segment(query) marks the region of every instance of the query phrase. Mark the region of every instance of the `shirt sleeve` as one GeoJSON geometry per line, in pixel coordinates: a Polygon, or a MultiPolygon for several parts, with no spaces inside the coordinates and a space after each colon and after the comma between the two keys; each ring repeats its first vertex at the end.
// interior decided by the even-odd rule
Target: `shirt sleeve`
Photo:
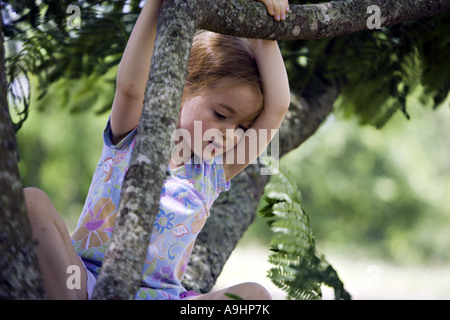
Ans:
{"type": "Polygon", "coordinates": [[[215,156],[213,164],[214,168],[212,171],[216,173],[213,176],[213,183],[218,196],[221,192],[228,191],[230,188],[230,181],[226,181],[222,155],[220,155],[216,157],[215,156]]]}
{"type": "Polygon", "coordinates": [[[133,147],[134,145],[137,129],[137,127],[134,129],[129,133],[120,141],[116,144],[112,144],[112,134],[110,120],[109,118],[108,121],[104,130],[103,135],[104,145],[109,148],[119,150],[126,148],[130,146],[133,147]]]}

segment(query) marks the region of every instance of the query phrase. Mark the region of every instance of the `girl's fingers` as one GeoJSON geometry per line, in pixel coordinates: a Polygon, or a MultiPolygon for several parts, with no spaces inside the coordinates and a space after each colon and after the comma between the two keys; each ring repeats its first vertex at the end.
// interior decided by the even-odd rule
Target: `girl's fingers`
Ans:
{"type": "Polygon", "coordinates": [[[280,14],[279,17],[278,21],[280,20],[284,20],[286,19],[286,15],[289,11],[289,2],[286,0],[278,0],[276,1],[279,9],[278,9],[280,14]]]}
{"type": "Polygon", "coordinates": [[[285,15],[286,14],[290,12],[289,2],[288,0],[284,0],[283,3],[283,7],[285,11],[285,15]]]}
{"type": "MultiPolygon", "coordinates": [[[[268,0],[268,3],[270,3],[269,8],[270,6],[271,10],[273,13],[272,15],[276,21],[280,21],[282,19],[283,13],[281,9],[280,0],[268,0]]],[[[267,8],[267,5],[266,6],[267,8]]],[[[268,10],[269,12],[269,9],[268,10]]]]}
{"type": "Polygon", "coordinates": [[[275,16],[275,9],[274,5],[273,0],[258,0],[264,4],[269,15],[274,16],[275,16]]]}
{"type": "Polygon", "coordinates": [[[286,0],[257,0],[261,2],[265,5],[265,6],[269,15],[273,16],[276,21],[286,20],[286,15],[289,11],[289,2],[286,0]]]}

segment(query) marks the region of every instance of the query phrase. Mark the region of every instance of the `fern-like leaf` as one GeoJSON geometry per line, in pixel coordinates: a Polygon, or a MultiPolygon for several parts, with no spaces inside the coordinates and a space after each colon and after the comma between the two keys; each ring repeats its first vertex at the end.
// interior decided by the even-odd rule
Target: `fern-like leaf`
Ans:
{"type": "Polygon", "coordinates": [[[279,167],[274,168],[274,163],[269,157],[260,159],[262,163],[275,173],[281,182],[268,184],[266,187],[265,206],[260,210],[260,214],[266,219],[274,234],[271,243],[271,248],[273,252],[269,257],[269,262],[274,266],[268,272],[268,276],[275,285],[285,291],[288,295],[288,299],[309,300],[322,299],[321,287],[322,284],[332,287],[335,292],[335,299],[350,299],[350,294],[345,290],[342,282],[333,268],[326,260],[324,256],[319,254],[316,249],[314,237],[309,221],[309,217],[302,206],[300,193],[296,185],[292,180],[286,169],[279,167]]]}

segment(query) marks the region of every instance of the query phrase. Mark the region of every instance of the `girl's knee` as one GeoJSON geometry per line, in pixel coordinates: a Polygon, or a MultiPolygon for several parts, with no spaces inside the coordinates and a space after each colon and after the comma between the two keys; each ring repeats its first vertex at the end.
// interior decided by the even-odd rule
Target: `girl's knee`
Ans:
{"type": "Polygon", "coordinates": [[[32,187],[28,187],[23,189],[28,215],[30,220],[34,220],[36,218],[42,218],[46,216],[49,217],[49,212],[45,209],[48,205],[49,198],[45,192],[37,188],[32,187]]]}
{"type": "Polygon", "coordinates": [[[46,193],[40,189],[33,187],[27,187],[23,189],[26,203],[31,202],[42,200],[42,199],[47,197],[46,193]]]}
{"type": "Polygon", "coordinates": [[[268,290],[263,286],[257,283],[256,283],[251,282],[246,284],[249,285],[249,286],[253,296],[253,299],[260,300],[272,300],[272,297],[268,290]]]}
{"type": "MultiPolygon", "coordinates": [[[[237,291],[235,294],[246,300],[272,300],[271,294],[270,294],[266,288],[261,285],[257,283],[251,282],[246,282],[248,283],[243,283],[237,286],[238,288],[239,294],[237,291]]],[[[230,293],[234,291],[230,290],[230,293]]]]}

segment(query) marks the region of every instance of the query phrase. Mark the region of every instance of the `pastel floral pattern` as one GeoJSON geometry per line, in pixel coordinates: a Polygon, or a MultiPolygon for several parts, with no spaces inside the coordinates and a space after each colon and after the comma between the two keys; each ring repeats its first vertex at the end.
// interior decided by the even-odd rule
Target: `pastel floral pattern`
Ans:
{"type": "Polygon", "coordinates": [[[151,277],[155,280],[165,283],[169,283],[175,280],[175,275],[170,265],[166,265],[162,267],[161,267],[159,272],[154,272],[151,277]]]}
{"type": "Polygon", "coordinates": [[[101,197],[96,203],[92,211],[89,207],[88,214],[85,214],[80,226],[72,236],[72,239],[76,241],[82,241],[81,247],[87,249],[101,246],[107,243],[109,239],[109,236],[112,231],[114,224],[116,212],[116,208],[111,199],[101,197]]]}
{"type": "Polygon", "coordinates": [[[103,161],[103,163],[102,168],[106,175],[104,181],[105,182],[109,181],[109,180],[111,177],[113,170],[113,165],[112,167],[113,160],[112,158],[108,158],[103,161]]]}
{"type": "Polygon", "coordinates": [[[172,222],[175,218],[175,213],[171,212],[167,214],[164,210],[160,208],[159,210],[159,214],[157,216],[155,220],[154,225],[159,234],[161,234],[166,230],[171,230],[175,227],[174,226],[172,222]]]}
{"type": "Polygon", "coordinates": [[[164,238],[160,236],[158,232],[157,231],[156,233],[154,228],[154,232],[151,233],[150,244],[146,254],[145,262],[148,266],[149,265],[153,263],[158,259],[160,260],[164,260],[166,255],[166,250],[164,244],[164,238]]]}
{"type": "MultiPolygon", "coordinates": [[[[142,270],[142,284],[134,298],[138,299],[182,299],[195,293],[188,291],[182,286],[181,281],[187,266],[197,236],[203,227],[209,215],[209,209],[214,201],[221,192],[229,189],[229,183],[225,181],[222,160],[219,156],[211,161],[198,162],[197,159],[178,168],[170,170],[162,188],[160,196],[160,206],[154,221],[142,270]]],[[[120,195],[125,175],[128,169],[135,142],[136,130],[134,130],[116,145],[112,145],[109,121],[103,134],[104,144],[101,157],[94,174],[90,189],[76,229],[72,236],[72,243],[88,269],[96,275],[100,270],[113,228],[120,201],[120,195]]]]}

